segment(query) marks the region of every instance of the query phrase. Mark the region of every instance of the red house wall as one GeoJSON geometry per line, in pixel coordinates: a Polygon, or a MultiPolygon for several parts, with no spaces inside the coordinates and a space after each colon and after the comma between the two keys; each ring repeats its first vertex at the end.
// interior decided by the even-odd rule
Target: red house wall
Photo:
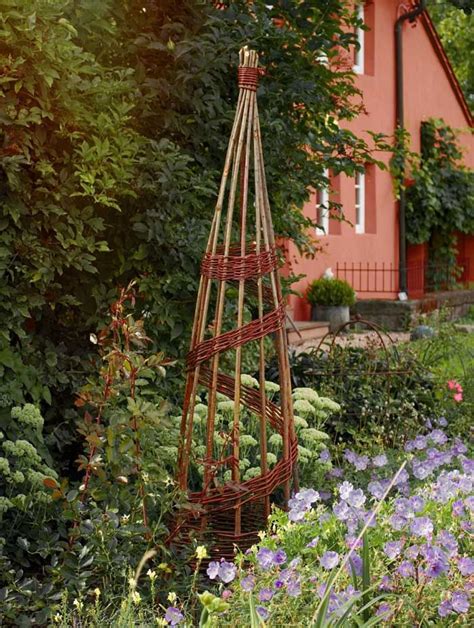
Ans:
{"type": "MultiPolygon", "coordinates": [[[[288,246],[288,261],[296,275],[302,273],[307,276],[294,286],[303,295],[289,297],[289,308],[296,320],[309,320],[310,309],[303,296],[308,284],[330,267],[335,274],[337,265],[343,268],[346,264],[346,277],[357,291],[360,287],[373,290],[359,293],[359,298],[375,298],[392,299],[397,297],[398,237],[398,210],[393,193],[392,179],[388,171],[376,169],[370,174],[373,179],[371,187],[373,217],[369,225],[370,233],[356,234],[352,224],[330,222],[329,235],[319,236],[312,234],[323,249],[314,259],[303,259],[291,242],[288,246]],[[357,269],[375,265],[379,268],[377,291],[373,282],[369,285],[357,269]]],[[[406,125],[412,137],[412,149],[420,150],[420,126],[423,120],[438,116],[455,128],[466,128],[470,122],[463,108],[463,102],[456,90],[457,85],[450,75],[429,21],[420,18],[415,28],[405,24],[404,31],[405,111],[406,125]]],[[[398,15],[399,2],[395,0],[378,0],[370,3],[365,15],[372,23],[372,33],[366,39],[366,73],[357,76],[357,83],[362,91],[366,114],[361,115],[347,126],[356,133],[368,138],[367,129],[393,136],[396,116],[395,53],[394,25],[398,15]]],[[[355,224],[355,198],[354,179],[341,175],[337,186],[346,219],[355,224]]],[[[461,138],[466,151],[466,163],[474,167],[474,137],[464,133],[461,138]]],[[[314,220],[317,213],[316,194],[312,194],[303,211],[314,220]]],[[[378,155],[387,165],[390,155],[378,155]]]]}

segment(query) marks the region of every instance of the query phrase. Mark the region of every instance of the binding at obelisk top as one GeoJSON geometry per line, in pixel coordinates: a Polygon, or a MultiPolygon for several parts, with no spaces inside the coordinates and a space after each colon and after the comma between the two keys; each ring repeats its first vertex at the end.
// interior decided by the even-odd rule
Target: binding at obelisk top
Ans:
{"type": "Polygon", "coordinates": [[[222,556],[232,554],[234,544],[245,546],[252,544],[270,511],[270,497],[281,487],[282,498],[288,501],[293,468],[298,454],[293,419],[290,376],[285,325],[285,309],[278,272],[278,260],[266,181],[256,95],[260,73],[257,53],[245,47],[240,51],[238,75],[239,96],[206,251],[203,259],[190,349],[187,359],[187,375],[178,460],[178,485],[198,507],[181,520],[180,530],[211,533],[216,553],[222,556]],[[266,391],[265,376],[266,337],[273,338],[279,369],[279,396],[273,401],[266,391]],[[259,445],[253,454],[259,465],[251,478],[247,468],[248,460],[241,457],[241,429],[253,430],[259,445]],[[258,382],[252,387],[242,375],[245,355],[250,348],[257,357],[258,382]],[[275,442],[281,443],[277,456],[268,453],[268,440],[274,431],[279,435],[275,442]]]}

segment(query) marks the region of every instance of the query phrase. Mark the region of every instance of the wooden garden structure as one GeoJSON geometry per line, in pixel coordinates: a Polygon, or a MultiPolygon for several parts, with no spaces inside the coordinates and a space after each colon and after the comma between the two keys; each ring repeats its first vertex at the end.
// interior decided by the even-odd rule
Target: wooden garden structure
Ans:
{"type": "Polygon", "coordinates": [[[182,514],[178,526],[180,535],[188,536],[192,531],[210,536],[213,555],[228,556],[233,554],[234,544],[244,548],[254,543],[270,511],[271,496],[278,489],[282,500],[288,500],[297,451],[294,427],[285,321],[285,309],[278,272],[278,259],[267,190],[256,94],[260,73],[257,53],[246,48],[240,50],[238,76],[239,96],[209,238],[202,264],[190,350],[187,357],[187,376],[178,461],[178,484],[181,489],[188,492],[190,502],[197,506],[182,514]],[[241,478],[240,452],[240,434],[243,420],[254,420],[258,423],[260,470],[259,476],[245,480],[241,478]],[[274,341],[279,364],[280,391],[273,402],[265,391],[265,350],[268,336],[274,341]],[[258,356],[258,386],[250,387],[241,381],[245,352],[250,346],[258,356]],[[197,455],[196,407],[203,400],[207,405],[205,426],[201,433],[203,455],[197,455]],[[281,435],[281,456],[271,467],[268,462],[267,440],[273,431],[281,435]],[[219,414],[220,394],[233,402],[231,416],[224,431],[219,414]],[[220,433],[219,445],[215,441],[216,429],[220,433]]]}

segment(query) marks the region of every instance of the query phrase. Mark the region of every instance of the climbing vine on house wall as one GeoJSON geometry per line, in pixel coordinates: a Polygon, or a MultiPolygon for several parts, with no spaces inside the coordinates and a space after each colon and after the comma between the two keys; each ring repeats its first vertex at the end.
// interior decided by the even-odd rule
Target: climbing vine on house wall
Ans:
{"type": "Polygon", "coordinates": [[[438,119],[429,119],[421,126],[421,155],[409,151],[410,135],[405,131],[400,132],[391,163],[397,193],[402,185],[406,187],[407,202],[406,211],[407,237],[408,242],[414,244],[429,243],[430,251],[430,265],[434,270],[435,275],[430,278],[436,287],[455,282],[459,273],[456,257],[457,251],[457,239],[456,232],[471,234],[474,230],[474,173],[465,167],[462,162],[462,152],[456,132],[443,121],[438,119]]]}

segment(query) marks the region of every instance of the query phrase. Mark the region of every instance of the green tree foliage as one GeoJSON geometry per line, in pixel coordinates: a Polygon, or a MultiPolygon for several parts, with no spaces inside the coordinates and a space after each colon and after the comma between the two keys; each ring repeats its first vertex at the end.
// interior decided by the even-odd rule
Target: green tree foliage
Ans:
{"type": "Polygon", "coordinates": [[[22,3],[0,2],[0,18],[2,37],[1,60],[2,74],[0,175],[1,179],[0,229],[0,416],[8,414],[8,406],[26,401],[52,403],[52,391],[57,396],[74,376],[70,374],[84,350],[84,323],[95,308],[86,309],[98,280],[98,257],[110,249],[104,237],[106,227],[120,211],[120,204],[130,194],[141,139],[129,124],[134,88],[128,69],[105,69],[75,42],[77,31],[64,16],[65,1],[28,0],[22,3]]]}
{"type": "Polygon", "coordinates": [[[207,236],[217,187],[237,96],[236,74],[238,49],[246,43],[259,49],[266,74],[258,91],[268,182],[277,234],[292,238],[305,253],[313,250],[306,230],[311,223],[300,213],[310,187],[324,183],[324,168],[352,173],[357,165],[371,159],[365,143],[343,128],[343,121],[354,117],[360,110],[347,53],[354,42],[354,16],[340,0],[327,0],[323,2],[278,2],[270,9],[265,2],[237,0],[224,10],[217,10],[208,2],[116,2],[109,0],[109,14],[100,6],[98,19],[86,22],[84,12],[75,14],[82,26],[84,45],[98,55],[103,63],[134,67],[139,95],[135,117],[140,133],[149,140],[138,179],[142,194],[126,206],[124,220],[114,224],[114,247],[125,240],[131,242],[124,257],[124,272],[142,277],[141,286],[160,346],[173,355],[180,351],[194,311],[198,264],[207,236]],[[111,27],[116,34],[104,48],[101,34],[111,27]],[[335,63],[324,63],[327,56],[335,63]]]}
{"type": "Polygon", "coordinates": [[[474,103],[474,0],[453,0],[450,5],[444,0],[434,0],[429,6],[429,12],[435,23],[444,47],[452,64],[458,79],[462,87],[467,100],[472,108],[474,103]]]}
{"type": "Polygon", "coordinates": [[[266,73],[261,82],[259,101],[269,188],[277,233],[293,239],[303,252],[314,250],[306,230],[311,223],[300,211],[310,188],[325,185],[324,168],[350,173],[372,158],[366,143],[344,128],[344,121],[353,118],[361,109],[351,70],[351,54],[357,20],[342,0],[275,2],[271,9],[261,0],[250,3],[238,0],[221,10],[205,0],[114,0],[73,2],[69,0],[27,0],[19,4],[0,0],[2,38],[2,127],[0,231],[0,321],[0,403],[6,416],[11,405],[30,401],[44,403],[46,439],[62,446],[70,438],[73,413],[63,410],[89,370],[95,350],[88,337],[101,324],[118,287],[137,277],[140,293],[137,306],[155,346],[172,356],[184,355],[193,313],[200,259],[206,240],[237,95],[236,68],[238,48],[247,43],[259,50],[266,73]]]}
{"type": "Polygon", "coordinates": [[[456,7],[463,10],[466,14],[471,14],[474,10],[474,4],[473,0],[449,0],[450,3],[456,7]]]}

